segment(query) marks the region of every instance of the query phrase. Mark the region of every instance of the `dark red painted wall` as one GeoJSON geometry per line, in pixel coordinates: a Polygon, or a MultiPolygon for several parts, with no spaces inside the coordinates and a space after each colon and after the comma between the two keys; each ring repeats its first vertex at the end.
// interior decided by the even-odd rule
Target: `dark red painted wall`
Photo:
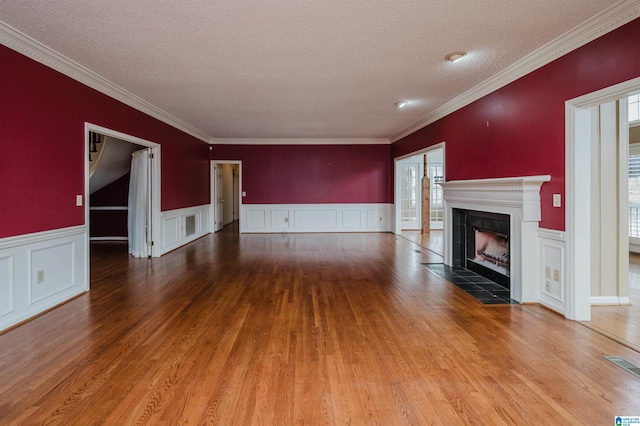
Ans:
{"type": "Polygon", "coordinates": [[[347,203],[392,203],[391,182],[390,145],[297,145],[293,146],[279,145],[260,146],[254,145],[216,145],[211,152],[211,159],[226,160],[242,160],[242,174],[243,190],[248,194],[243,200],[244,204],[347,203]]]}
{"type": "Polygon", "coordinates": [[[116,206],[127,206],[128,202],[128,197],[130,173],[126,173],[126,174],[108,185],[90,195],[90,205],[93,206],[111,207],[116,206]]]}
{"type": "Polygon", "coordinates": [[[393,144],[391,155],[395,158],[444,141],[446,146],[446,180],[456,180],[549,174],[553,179],[542,186],[542,227],[565,230],[565,208],[552,208],[552,193],[565,194],[565,101],[636,77],[640,76],[640,20],[636,20],[580,48],[393,144]]]}
{"type": "Polygon", "coordinates": [[[209,180],[208,145],[201,141],[30,59],[4,46],[0,46],[0,200],[0,237],[5,237],[84,224],[84,207],[75,207],[75,194],[84,194],[84,159],[85,121],[161,144],[162,180],[161,207],[163,211],[209,203],[209,180]]]}
{"type": "MultiPolygon", "coordinates": [[[[90,210],[90,237],[128,237],[128,212],[125,210],[104,210],[102,211],[90,210]]],[[[90,195],[90,207],[119,207],[128,205],[128,197],[130,172],[105,187],[90,195]]]]}
{"type": "Polygon", "coordinates": [[[128,215],[127,211],[92,211],[90,213],[90,237],[128,237],[128,215]]]}

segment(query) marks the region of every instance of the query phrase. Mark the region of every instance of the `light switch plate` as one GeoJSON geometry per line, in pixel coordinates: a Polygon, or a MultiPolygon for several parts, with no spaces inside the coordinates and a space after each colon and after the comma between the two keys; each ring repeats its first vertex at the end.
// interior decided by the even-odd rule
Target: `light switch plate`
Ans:
{"type": "Polygon", "coordinates": [[[83,204],[83,196],[81,195],[76,195],[76,206],[82,206],[83,204]]]}
{"type": "Polygon", "coordinates": [[[553,194],[553,207],[561,207],[561,194],[553,194]]]}

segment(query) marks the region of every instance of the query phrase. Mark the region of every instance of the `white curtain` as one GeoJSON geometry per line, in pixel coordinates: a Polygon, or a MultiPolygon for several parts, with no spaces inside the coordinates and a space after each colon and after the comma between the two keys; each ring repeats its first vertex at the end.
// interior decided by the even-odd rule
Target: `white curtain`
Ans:
{"type": "Polygon", "coordinates": [[[135,257],[146,257],[150,256],[150,251],[148,234],[149,230],[148,226],[149,206],[149,176],[150,172],[148,156],[149,150],[145,149],[132,153],[131,172],[129,185],[128,206],[128,233],[129,253],[135,257]]]}

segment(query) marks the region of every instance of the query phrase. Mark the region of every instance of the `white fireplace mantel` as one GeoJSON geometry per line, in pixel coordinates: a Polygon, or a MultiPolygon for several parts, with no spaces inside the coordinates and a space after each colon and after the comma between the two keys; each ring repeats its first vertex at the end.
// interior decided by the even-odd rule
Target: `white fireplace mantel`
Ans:
{"type": "Polygon", "coordinates": [[[440,183],[443,189],[444,209],[444,262],[448,265],[452,265],[452,244],[453,238],[452,225],[452,209],[461,209],[506,214],[510,216],[511,298],[521,302],[537,302],[539,298],[539,260],[537,228],[541,217],[540,200],[540,189],[542,184],[552,179],[548,174],[539,176],[531,176],[455,181],[440,183]]]}

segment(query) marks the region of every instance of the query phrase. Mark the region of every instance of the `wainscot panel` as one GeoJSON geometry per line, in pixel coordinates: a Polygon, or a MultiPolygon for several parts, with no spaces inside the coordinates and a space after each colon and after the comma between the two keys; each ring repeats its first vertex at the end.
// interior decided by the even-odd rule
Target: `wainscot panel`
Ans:
{"type": "Polygon", "coordinates": [[[244,204],[241,211],[240,228],[240,233],[321,232],[390,232],[390,216],[393,205],[384,203],[371,204],[274,204],[270,205],[262,204],[244,204]]]}
{"type": "Polygon", "coordinates": [[[0,257],[0,318],[13,312],[14,301],[13,298],[14,285],[13,270],[14,256],[10,255],[0,257]]]}
{"type": "Polygon", "coordinates": [[[565,241],[564,232],[555,230],[538,228],[538,232],[540,251],[540,267],[539,276],[541,277],[540,290],[540,303],[545,306],[553,310],[562,314],[566,314],[566,306],[565,267],[565,241]]]}
{"type": "Polygon", "coordinates": [[[82,293],[89,289],[88,268],[87,226],[79,226],[0,239],[0,330],[6,329],[41,313],[82,293]]]}
{"type": "Polygon", "coordinates": [[[163,237],[161,255],[174,250],[207,234],[211,232],[210,225],[210,204],[161,212],[162,233],[163,237]],[[189,219],[189,226],[187,226],[187,218],[195,216],[195,231],[193,228],[193,219],[189,219]],[[187,231],[191,232],[196,231],[189,234],[187,231]]]}

